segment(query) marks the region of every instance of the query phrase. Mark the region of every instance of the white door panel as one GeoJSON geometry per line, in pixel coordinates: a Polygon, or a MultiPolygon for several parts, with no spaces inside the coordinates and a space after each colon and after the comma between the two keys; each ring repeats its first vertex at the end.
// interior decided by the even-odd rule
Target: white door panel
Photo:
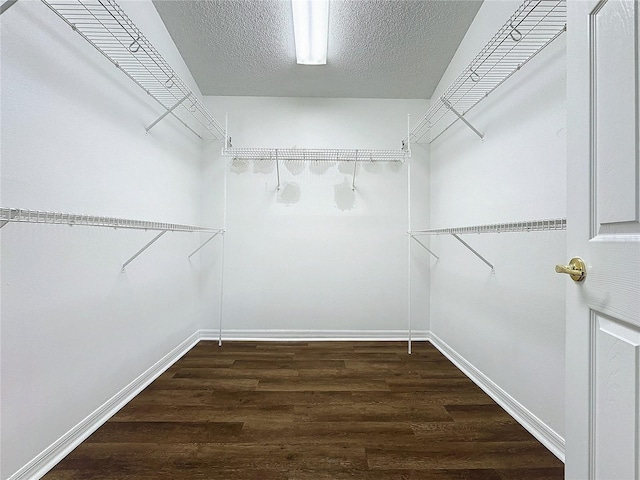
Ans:
{"type": "Polygon", "coordinates": [[[568,7],[568,142],[567,257],[580,256],[585,260],[588,275],[580,284],[567,278],[567,332],[566,479],[640,480],[640,210],[639,33],[639,2],[632,0],[606,0],[602,1],[570,1],[568,7]]]}
{"type": "Polygon", "coordinates": [[[637,105],[632,101],[636,94],[636,43],[634,23],[637,2],[631,1],[607,1],[592,15],[591,38],[593,78],[594,141],[593,158],[596,175],[596,224],[600,229],[597,233],[612,233],[618,229],[616,223],[632,222],[638,231],[638,198],[636,144],[637,123],[636,118],[637,105]]]}
{"type": "Polygon", "coordinates": [[[592,409],[595,413],[592,437],[593,443],[593,470],[597,479],[630,479],[637,478],[637,453],[639,447],[637,434],[640,430],[640,425],[638,359],[640,359],[640,327],[633,327],[592,311],[593,326],[594,352],[592,359],[592,369],[594,377],[593,402],[592,409]],[[626,439],[631,441],[622,441],[618,439],[626,439]]]}

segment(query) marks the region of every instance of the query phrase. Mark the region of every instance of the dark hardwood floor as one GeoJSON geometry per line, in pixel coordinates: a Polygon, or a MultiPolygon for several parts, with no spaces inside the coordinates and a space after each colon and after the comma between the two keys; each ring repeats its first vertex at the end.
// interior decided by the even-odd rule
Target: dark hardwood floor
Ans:
{"type": "Polygon", "coordinates": [[[415,343],[413,355],[407,355],[405,342],[262,343],[226,342],[220,349],[215,342],[201,342],[54,468],[44,479],[116,479],[333,480],[352,479],[385,480],[451,479],[496,480],[550,480],[563,478],[563,464],[427,342],[415,343]]]}

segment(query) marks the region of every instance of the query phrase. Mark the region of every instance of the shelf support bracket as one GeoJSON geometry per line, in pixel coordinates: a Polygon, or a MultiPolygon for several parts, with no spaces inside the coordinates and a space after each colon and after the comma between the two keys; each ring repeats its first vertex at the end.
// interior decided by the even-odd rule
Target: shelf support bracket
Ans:
{"type": "Polygon", "coordinates": [[[481,139],[483,139],[483,134],[478,131],[475,127],[464,118],[463,114],[460,114],[446,98],[441,97],[441,99],[446,108],[450,110],[455,115],[466,125],[481,139]]]}
{"type": "Polygon", "coordinates": [[[19,0],[5,0],[0,7],[0,15],[2,14],[17,2],[19,0]]]}
{"type": "Polygon", "coordinates": [[[202,244],[188,256],[188,260],[189,259],[196,253],[212,240],[217,236],[221,234],[224,234],[224,231],[219,231],[217,232],[216,232],[211,236],[202,244]]]}
{"type": "Polygon", "coordinates": [[[438,261],[439,259],[439,257],[425,245],[419,240],[410,232],[409,233],[410,237],[414,240],[421,246],[438,261]]]}
{"type": "Polygon", "coordinates": [[[145,129],[147,133],[157,124],[167,116],[170,114],[189,97],[189,93],[181,99],[158,118],[147,127],[145,129]]]}
{"type": "Polygon", "coordinates": [[[402,140],[401,145],[401,149],[406,152],[411,153],[411,139],[410,118],[410,114],[408,114],[407,117],[407,134],[406,138],[402,140]]]}
{"type": "Polygon", "coordinates": [[[452,234],[453,237],[461,243],[487,265],[491,268],[491,273],[495,273],[495,270],[494,265],[489,262],[466,242],[460,238],[458,234],[452,234]]]}
{"type": "Polygon", "coordinates": [[[168,230],[163,230],[155,237],[137,252],[125,262],[122,266],[122,272],[126,271],[125,270],[125,267],[129,264],[142,253],[154,243],[162,236],[166,233],[167,233],[168,230]]]}

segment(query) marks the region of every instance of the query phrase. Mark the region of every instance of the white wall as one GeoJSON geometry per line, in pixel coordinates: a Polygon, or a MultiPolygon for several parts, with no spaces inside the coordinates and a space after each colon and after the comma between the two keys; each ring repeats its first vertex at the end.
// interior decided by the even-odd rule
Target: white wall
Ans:
{"type": "MultiPolygon", "coordinates": [[[[198,262],[189,263],[185,257],[199,245],[200,235],[169,232],[121,273],[120,265],[153,237],[157,232],[11,223],[1,230],[1,271],[2,477],[7,479],[196,331],[199,317],[198,262]]],[[[20,1],[2,15],[2,138],[2,175],[0,203],[4,206],[195,224],[200,224],[200,178],[202,145],[199,139],[170,117],[146,135],[144,128],[162,113],[161,108],[39,1],[20,1]]],[[[132,2],[118,2],[185,80],[191,83],[182,60],[150,1],[132,2]]]]}
{"type": "MultiPolygon", "coordinates": [[[[355,193],[351,189],[353,164],[284,162],[280,163],[281,189],[277,191],[276,161],[251,163],[236,160],[227,164],[227,225],[222,316],[225,335],[234,337],[323,338],[387,338],[407,334],[407,164],[358,164],[355,193]]],[[[229,113],[229,132],[235,147],[399,149],[406,132],[406,116],[411,113],[415,118],[426,110],[427,102],[402,100],[211,97],[206,102],[221,117],[229,113]]],[[[425,148],[419,147],[414,151],[415,219],[428,217],[428,157],[425,148]]],[[[204,154],[207,165],[217,164],[205,173],[205,182],[210,192],[205,203],[216,206],[223,195],[222,175],[224,167],[219,151],[214,145],[204,154]]],[[[424,333],[428,328],[428,275],[418,274],[420,294],[415,296],[414,327],[424,333]]],[[[204,282],[203,289],[211,300],[204,327],[218,331],[218,273],[204,282]]],[[[417,254],[412,261],[424,264],[425,257],[417,254]]],[[[221,222],[220,212],[214,212],[211,221],[221,222]]],[[[206,265],[220,260],[205,260],[206,265]]]]}
{"type": "MultiPolygon", "coordinates": [[[[367,165],[358,168],[355,193],[350,190],[351,165],[282,164],[282,190],[276,191],[275,164],[227,163],[220,156],[220,142],[201,143],[173,119],[166,119],[145,136],[143,127],[160,115],[159,107],[39,2],[20,1],[2,16],[2,178],[1,205],[218,226],[224,224],[224,177],[227,181],[224,295],[220,304],[221,239],[216,239],[189,263],[185,257],[204,237],[169,233],[121,273],[120,265],[154,235],[150,232],[42,225],[7,225],[1,232],[2,478],[8,478],[199,328],[217,331],[221,311],[226,336],[297,337],[394,337],[407,329],[407,166],[367,165]]],[[[564,322],[564,282],[553,273],[553,264],[564,260],[564,233],[479,235],[467,239],[497,267],[495,275],[460,244],[448,237],[431,238],[431,247],[441,258],[436,264],[420,246],[412,245],[412,325],[418,332],[430,330],[561,436],[563,432],[564,322]]],[[[560,39],[475,109],[468,118],[487,135],[483,144],[462,125],[457,125],[430,146],[412,147],[412,228],[467,225],[565,216],[564,100],[564,39],[560,39]]],[[[428,101],[211,97],[206,103],[219,119],[227,112],[234,146],[333,148],[400,148],[408,112],[415,120],[428,109],[428,101]]],[[[444,89],[514,10],[519,2],[485,2],[439,87],[444,89]]],[[[184,79],[194,84],[150,2],[122,2],[124,8],[184,79]]]]}
{"type": "MultiPolygon", "coordinates": [[[[431,330],[443,341],[558,435],[564,435],[564,279],[554,273],[554,264],[565,261],[565,232],[523,233],[468,235],[463,238],[495,265],[495,274],[460,243],[450,236],[431,237],[431,246],[440,259],[431,270],[431,330]]],[[[486,136],[482,142],[460,122],[431,144],[431,228],[438,228],[565,217],[565,135],[565,40],[563,35],[469,113],[468,120],[486,136]]],[[[519,1],[484,3],[438,88],[437,96],[448,86],[519,5],[519,1]]]]}

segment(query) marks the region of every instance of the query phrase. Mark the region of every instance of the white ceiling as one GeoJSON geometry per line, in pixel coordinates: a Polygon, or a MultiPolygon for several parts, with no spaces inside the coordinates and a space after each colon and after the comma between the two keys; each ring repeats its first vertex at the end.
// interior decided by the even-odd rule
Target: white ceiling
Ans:
{"type": "Polygon", "coordinates": [[[290,0],[152,0],[203,94],[209,95],[289,96],[375,98],[430,98],[437,84],[479,8],[482,0],[330,0],[330,15],[328,64],[321,66],[296,65],[290,0]]]}

